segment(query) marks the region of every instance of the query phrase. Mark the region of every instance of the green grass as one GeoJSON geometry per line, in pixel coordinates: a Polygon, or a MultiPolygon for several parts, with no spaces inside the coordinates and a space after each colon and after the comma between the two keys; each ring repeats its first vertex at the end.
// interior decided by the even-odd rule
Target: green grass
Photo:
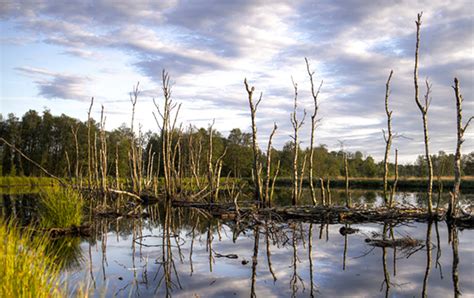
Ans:
{"type": "Polygon", "coordinates": [[[52,178],[46,177],[38,177],[18,176],[0,176],[0,187],[4,187],[27,186],[35,187],[40,186],[48,186],[59,185],[58,181],[52,178]]]}
{"type": "Polygon", "coordinates": [[[78,192],[70,188],[65,188],[55,187],[42,190],[40,193],[40,226],[43,228],[69,228],[75,226],[80,226],[82,222],[83,209],[84,203],[83,199],[78,192]]]}
{"type": "Polygon", "coordinates": [[[16,226],[0,221],[0,239],[2,239],[0,246],[0,297],[59,297],[63,296],[60,289],[59,272],[55,257],[46,253],[47,246],[49,240],[46,234],[33,237],[31,231],[20,231],[16,226]]]}

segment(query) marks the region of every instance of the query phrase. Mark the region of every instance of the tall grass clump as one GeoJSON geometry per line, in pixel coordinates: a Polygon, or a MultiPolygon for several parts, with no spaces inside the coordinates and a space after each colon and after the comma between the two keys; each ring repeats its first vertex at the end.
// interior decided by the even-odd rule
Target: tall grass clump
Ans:
{"type": "Polygon", "coordinates": [[[84,204],[82,196],[76,191],[70,188],[55,187],[42,190],[40,193],[40,226],[43,228],[68,228],[76,226],[77,227],[81,225],[82,219],[82,212],[84,204]]]}
{"type": "Polygon", "coordinates": [[[7,224],[0,220],[0,237],[1,241],[0,248],[0,297],[62,297],[59,285],[59,268],[54,257],[46,253],[46,249],[48,244],[48,239],[46,234],[39,236],[32,237],[32,231],[21,231],[15,226],[11,224],[7,224]]]}

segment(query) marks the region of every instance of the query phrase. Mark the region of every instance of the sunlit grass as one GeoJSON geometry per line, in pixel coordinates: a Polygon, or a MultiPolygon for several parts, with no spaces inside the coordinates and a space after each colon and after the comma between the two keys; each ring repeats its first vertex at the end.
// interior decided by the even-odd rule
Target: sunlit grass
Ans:
{"type": "Polygon", "coordinates": [[[49,240],[47,235],[36,235],[34,238],[31,231],[21,231],[13,225],[0,221],[0,239],[2,239],[0,247],[0,297],[61,297],[61,291],[59,287],[59,270],[54,257],[46,253],[47,246],[49,240]]]}
{"type": "Polygon", "coordinates": [[[43,228],[67,228],[75,226],[80,226],[82,222],[83,199],[78,192],[70,188],[64,188],[56,187],[42,190],[40,193],[40,226],[43,228]]]}

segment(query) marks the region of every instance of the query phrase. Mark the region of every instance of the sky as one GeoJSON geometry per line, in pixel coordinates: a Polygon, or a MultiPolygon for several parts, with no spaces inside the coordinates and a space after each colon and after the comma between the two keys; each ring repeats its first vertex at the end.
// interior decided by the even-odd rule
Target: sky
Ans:
{"type": "MultiPolygon", "coordinates": [[[[317,83],[324,81],[320,92],[316,144],[325,144],[331,151],[340,149],[339,141],[343,141],[345,150],[361,152],[378,160],[383,158],[385,144],[381,130],[387,127],[384,107],[385,83],[392,68],[390,105],[394,133],[402,136],[394,140],[392,149],[399,148],[399,162],[414,162],[417,156],[424,153],[422,119],[414,99],[413,74],[417,13],[423,11],[420,53],[420,98],[425,94],[424,82],[427,78],[432,85],[432,100],[428,114],[431,152],[454,152],[456,144],[456,117],[453,78],[459,77],[464,101],[463,111],[465,119],[474,114],[473,88],[474,84],[474,2],[470,0],[390,1],[337,0],[305,1],[218,1],[188,1],[182,0],[143,1],[100,0],[96,1],[0,1],[0,68],[0,110],[4,117],[11,112],[20,117],[31,108],[41,112],[46,108],[56,115],[65,114],[86,121],[91,96],[95,98],[93,117],[99,119],[102,104],[107,116],[107,129],[113,129],[124,123],[130,125],[131,113],[130,92],[138,81],[140,88],[136,119],[147,130],[158,131],[152,112],[155,108],[152,99],[162,105],[161,76],[163,68],[169,72],[173,86],[173,100],[182,104],[179,120],[184,126],[206,127],[215,119],[215,127],[226,136],[233,127],[250,132],[251,121],[244,78],[263,96],[257,112],[258,137],[261,148],[265,148],[274,121],[279,126],[273,143],[278,149],[291,140],[292,128],[290,117],[293,107],[293,79],[298,85],[298,114],[301,118],[305,109],[309,113],[300,132],[301,147],[309,147],[310,121],[313,105],[304,57],[308,58],[317,83]]],[[[465,133],[464,153],[474,151],[474,128],[465,133]]]]}

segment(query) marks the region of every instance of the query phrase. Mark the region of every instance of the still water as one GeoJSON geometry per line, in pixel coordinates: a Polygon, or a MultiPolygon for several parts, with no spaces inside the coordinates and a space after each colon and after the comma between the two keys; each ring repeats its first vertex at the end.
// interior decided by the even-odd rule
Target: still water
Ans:
{"type": "MultiPolygon", "coordinates": [[[[94,219],[92,236],[87,238],[61,238],[57,243],[63,262],[63,277],[72,294],[81,287],[94,288],[93,297],[149,297],[170,295],[176,297],[312,297],[422,297],[424,293],[429,297],[454,297],[457,290],[465,297],[474,297],[474,230],[449,230],[444,222],[432,223],[409,222],[388,224],[327,225],[295,222],[280,222],[268,219],[255,221],[244,217],[240,225],[235,222],[208,218],[202,211],[194,209],[172,208],[160,205],[142,207],[149,217],[142,219],[94,219]],[[408,237],[421,241],[413,246],[381,247],[370,245],[365,239],[400,239],[408,237]],[[353,234],[341,234],[342,227],[355,229],[353,234]]],[[[4,195],[2,211],[4,217],[8,213],[35,218],[35,209],[28,196],[9,196],[7,200],[11,204],[7,213],[4,195]]],[[[399,201],[404,197],[411,205],[421,200],[416,193],[406,193],[397,197],[399,201]]],[[[372,203],[376,204],[381,199],[377,194],[372,203]]]]}

